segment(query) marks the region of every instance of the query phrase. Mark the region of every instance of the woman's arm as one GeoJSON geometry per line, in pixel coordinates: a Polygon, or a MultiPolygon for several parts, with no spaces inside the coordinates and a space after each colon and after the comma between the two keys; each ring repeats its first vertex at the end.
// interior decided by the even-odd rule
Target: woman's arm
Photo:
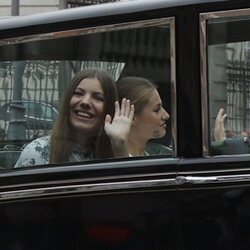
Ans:
{"type": "Polygon", "coordinates": [[[225,119],[227,115],[228,114],[224,114],[224,110],[225,109],[221,108],[218,113],[215,122],[214,137],[215,141],[211,142],[211,154],[213,155],[217,155],[228,154],[226,155],[235,154],[241,154],[248,153],[248,144],[246,143],[245,142],[243,137],[239,137],[229,138],[226,137],[225,126],[225,119]]]}

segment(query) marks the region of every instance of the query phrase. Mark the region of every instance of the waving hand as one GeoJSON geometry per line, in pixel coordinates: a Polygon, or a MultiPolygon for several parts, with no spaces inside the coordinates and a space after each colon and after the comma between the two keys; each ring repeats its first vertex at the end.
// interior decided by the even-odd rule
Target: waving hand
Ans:
{"type": "Polygon", "coordinates": [[[130,100],[124,98],[121,104],[121,108],[118,101],[115,102],[115,112],[113,120],[110,115],[106,115],[104,129],[106,133],[110,139],[114,153],[115,156],[128,156],[128,138],[134,115],[134,105],[130,105],[130,100]]]}
{"type": "Polygon", "coordinates": [[[217,141],[221,142],[225,140],[226,139],[225,128],[225,119],[227,115],[228,114],[222,114],[224,113],[224,109],[222,108],[221,107],[217,115],[215,122],[215,126],[214,133],[215,141],[217,141]]]}

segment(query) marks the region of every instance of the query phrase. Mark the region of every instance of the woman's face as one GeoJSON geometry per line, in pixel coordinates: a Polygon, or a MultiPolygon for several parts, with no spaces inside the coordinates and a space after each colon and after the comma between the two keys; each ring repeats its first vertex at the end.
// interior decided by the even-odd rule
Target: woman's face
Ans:
{"type": "Polygon", "coordinates": [[[160,138],[166,135],[166,122],[170,117],[170,116],[162,106],[162,102],[158,92],[155,88],[152,92],[151,96],[147,104],[142,111],[134,117],[135,127],[136,127],[138,131],[138,135],[139,135],[147,140],[154,138],[160,138]]]}
{"type": "Polygon", "coordinates": [[[102,125],[103,121],[104,113],[104,93],[101,84],[98,79],[94,78],[84,78],[78,85],[74,91],[69,105],[70,107],[70,112],[69,117],[70,123],[77,137],[80,134],[87,134],[92,135],[97,133],[102,125]]]}

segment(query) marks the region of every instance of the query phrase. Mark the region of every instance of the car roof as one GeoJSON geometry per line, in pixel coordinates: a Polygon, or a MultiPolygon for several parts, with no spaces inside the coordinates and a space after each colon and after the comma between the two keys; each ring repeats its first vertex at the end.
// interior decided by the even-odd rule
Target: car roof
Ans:
{"type": "Polygon", "coordinates": [[[232,0],[171,0],[133,0],[135,1],[116,2],[80,7],[76,8],[66,9],[31,15],[23,16],[16,16],[9,18],[3,18],[0,23],[0,30],[11,29],[15,29],[21,27],[26,27],[35,25],[39,25],[53,23],[58,23],[68,21],[72,21],[82,19],[101,17],[113,15],[126,14],[160,9],[167,8],[184,6],[198,4],[203,4],[217,2],[227,2],[232,0]]]}

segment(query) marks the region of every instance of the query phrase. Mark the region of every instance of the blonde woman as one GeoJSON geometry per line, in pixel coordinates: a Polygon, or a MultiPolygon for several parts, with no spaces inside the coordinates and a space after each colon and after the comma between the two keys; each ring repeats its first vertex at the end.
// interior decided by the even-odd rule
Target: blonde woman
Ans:
{"type": "Polygon", "coordinates": [[[117,82],[117,88],[119,99],[124,101],[125,99],[129,99],[131,103],[135,106],[134,116],[132,124],[128,138],[128,150],[130,156],[139,156],[155,154],[167,154],[171,153],[171,149],[162,145],[158,146],[157,150],[152,150],[148,143],[150,139],[154,139],[161,138],[166,135],[166,123],[170,116],[168,112],[164,109],[162,105],[162,101],[155,85],[147,79],[139,77],[124,77],[117,82]]]}

